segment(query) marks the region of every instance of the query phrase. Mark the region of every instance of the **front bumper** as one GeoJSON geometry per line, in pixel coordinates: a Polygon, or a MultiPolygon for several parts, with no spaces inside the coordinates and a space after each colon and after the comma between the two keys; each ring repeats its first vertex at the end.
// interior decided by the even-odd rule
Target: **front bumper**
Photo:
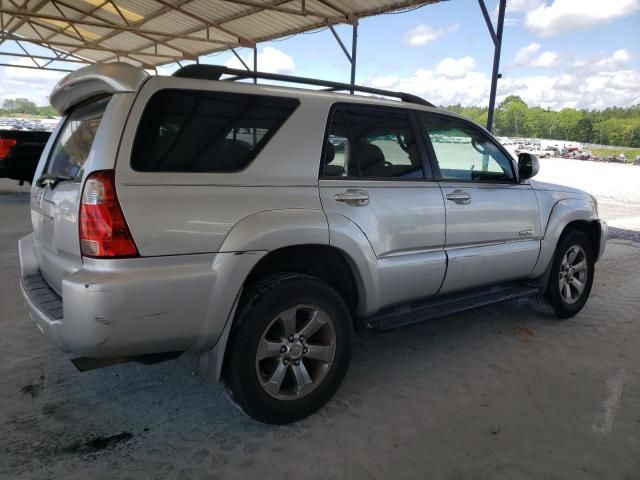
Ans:
{"type": "Polygon", "coordinates": [[[61,297],[51,289],[40,273],[31,234],[19,241],[21,270],[20,287],[30,316],[44,335],[63,350],[87,357],[111,357],[186,350],[201,341],[204,333],[215,339],[224,328],[225,314],[221,325],[214,321],[206,333],[202,328],[206,316],[211,314],[210,301],[217,274],[212,267],[215,255],[201,255],[146,259],[145,258],[101,261],[86,259],[81,269],[66,276],[62,283],[61,297]]]}
{"type": "Polygon", "coordinates": [[[596,260],[601,259],[604,253],[606,247],[606,243],[608,235],[608,225],[604,220],[598,219],[600,235],[599,250],[597,254],[596,260]]]}

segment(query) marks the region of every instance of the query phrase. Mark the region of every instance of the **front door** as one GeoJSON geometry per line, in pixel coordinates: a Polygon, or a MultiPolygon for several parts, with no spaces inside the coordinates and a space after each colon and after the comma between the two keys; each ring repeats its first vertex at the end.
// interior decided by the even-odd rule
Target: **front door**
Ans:
{"type": "Polygon", "coordinates": [[[538,258],[541,235],[536,197],[529,183],[518,183],[513,160],[484,132],[471,123],[461,119],[430,113],[420,112],[429,149],[435,160],[434,165],[435,173],[441,187],[446,210],[446,236],[445,249],[448,259],[447,271],[441,294],[523,278],[531,272],[538,258]]]}
{"type": "Polygon", "coordinates": [[[426,178],[423,166],[423,156],[415,140],[414,122],[408,109],[347,105],[337,105],[332,110],[332,119],[324,155],[320,183],[320,196],[331,228],[345,217],[362,231],[375,254],[380,284],[379,298],[375,299],[379,307],[434,295],[441,286],[446,266],[446,258],[443,250],[445,233],[443,200],[438,184],[426,178]]]}

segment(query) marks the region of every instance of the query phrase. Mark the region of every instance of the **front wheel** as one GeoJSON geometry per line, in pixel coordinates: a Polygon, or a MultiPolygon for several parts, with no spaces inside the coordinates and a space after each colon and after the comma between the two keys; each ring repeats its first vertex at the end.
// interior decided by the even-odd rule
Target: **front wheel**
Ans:
{"type": "Polygon", "coordinates": [[[581,231],[575,230],[562,236],[557,246],[544,299],[559,318],[568,318],[574,316],[583,308],[590,294],[594,277],[594,263],[592,246],[586,234],[581,231]]]}
{"type": "Polygon", "coordinates": [[[315,412],[331,398],[344,378],[349,364],[351,352],[351,327],[349,311],[340,295],[324,282],[309,276],[294,274],[278,274],[264,279],[253,286],[244,296],[228,346],[223,371],[222,383],[231,400],[250,416],[265,423],[284,424],[298,421],[315,412]]]}

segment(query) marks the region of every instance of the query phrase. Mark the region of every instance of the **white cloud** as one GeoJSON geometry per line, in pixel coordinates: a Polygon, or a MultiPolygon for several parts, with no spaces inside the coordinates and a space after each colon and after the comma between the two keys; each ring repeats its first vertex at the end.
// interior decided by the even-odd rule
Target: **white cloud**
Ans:
{"type": "Polygon", "coordinates": [[[618,49],[620,50],[615,51],[612,57],[614,61],[625,62],[625,63],[629,61],[630,56],[627,50],[623,49],[618,49]]]}
{"type": "Polygon", "coordinates": [[[570,70],[578,74],[586,75],[604,72],[619,71],[626,70],[631,57],[627,50],[623,49],[619,49],[612,54],[602,54],[598,56],[590,58],[578,58],[570,65],[570,70]]]}
{"type": "MultiPolygon", "coordinates": [[[[12,98],[27,98],[40,106],[49,105],[49,96],[54,86],[67,73],[47,70],[36,70],[28,68],[12,67],[0,67],[0,106],[5,99],[12,98]]],[[[15,65],[33,66],[32,60],[26,58],[22,58],[8,62],[15,65]]]]}
{"type": "MultiPolygon", "coordinates": [[[[263,72],[276,73],[292,73],[295,69],[295,63],[292,57],[285,53],[273,47],[267,46],[258,52],[258,70],[263,72]]],[[[225,62],[225,66],[240,69],[244,69],[242,63],[234,56],[225,62]]],[[[243,60],[249,67],[253,67],[253,52],[248,55],[243,56],[243,60]]]]}
{"type": "MultiPolygon", "coordinates": [[[[531,106],[540,106],[557,110],[567,107],[595,109],[600,109],[612,106],[630,106],[638,103],[639,98],[637,85],[640,85],[640,72],[630,69],[625,63],[630,58],[626,49],[624,53],[616,52],[593,59],[587,59],[583,62],[590,67],[570,65],[566,71],[553,75],[538,75],[519,77],[506,77],[498,82],[498,102],[510,95],[519,95],[531,106]]],[[[412,93],[421,96],[438,105],[460,104],[465,105],[487,105],[489,96],[490,78],[485,73],[474,70],[476,64],[470,56],[470,60],[446,58],[433,69],[418,69],[409,77],[386,76],[372,78],[367,83],[374,86],[412,93]]],[[[553,63],[557,60],[548,54],[544,59],[544,53],[536,55],[538,49],[533,49],[534,61],[553,63]]]]}
{"type": "Polygon", "coordinates": [[[542,52],[538,55],[536,55],[541,47],[539,43],[532,43],[525,47],[521,48],[517,51],[514,60],[514,64],[542,68],[551,68],[557,66],[559,63],[560,57],[557,52],[547,51],[542,52]]]}
{"type": "Polygon", "coordinates": [[[504,26],[507,27],[512,27],[518,25],[521,21],[521,19],[514,17],[509,16],[505,16],[504,22],[504,26]]]}
{"type": "MultiPolygon", "coordinates": [[[[542,4],[542,0],[510,0],[507,4],[507,11],[512,12],[525,12],[530,10],[536,8],[542,4]]],[[[498,8],[496,5],[496,12],[498,8]]]]}
{"type": "Polygon", "coordinates": [[[620,17],[632,14],[640,9],[640,0],[555,0],[547,6],[546,2],[527,12],[525,24],[528,29],[537,34],[544,37],[549,37],[557,34],[575,30],[586,29],[609,22],[620,17]]]}
{"type": "Polygon", "coordinates": [[[389,76],[373,77],[366,83],[373,86],[412,93],[423,97],[435,104],[444,105],[458,103],[469,105],[487,103],[489,88],[489,79],[484,73],[471,71],[476,62],[470,57],[464,57],[460,59],[446,58],[438,64],[435,70],[430,70],[421,68],[416,70],[413,74],[405,78],[389,76]]]}
{"type": "Polygon", "coordinates": [[[516,64],[524,64],[530,61],[532,56],[540,49],[540,44],[536,43],[532,43],[527,46],[519,49],[517,52],[514,60],[516,64]]]}
{"type": "Polygon", "coordinates": [[[387,89],[389,88],[398,82],[400,78],[397,76],[391,75],[389,76],[380,76],[374,77],[371,81],[371,85],[376,88],[387,89]]]}
{"type": "Polygon", "coordinates": [[[471,56],[466,56],[459,59],[456,59],[452,57],[448,57],[442,60],[436,67],[436,74],[446,77],[457,78],[463,77],[475,67],[475,61],[471,56]]]}
{"type": "Polygon", "coordinates": [[[545,51],[536,58],[532,60],[531,65],[535,67],[548,68],[554,67],[558,65],[559,61],[559,57],[557,53],[549,51],[545,51]]]}
{"type": "Polygon", "coordinates": [[[423,46],[435,41],[448,33],[456,32],[459,28],[459,23],[443,29],[435,29],[429,25],[421,24],[408,32],[405,36],[405,42],[412,46],[423,46]]]}

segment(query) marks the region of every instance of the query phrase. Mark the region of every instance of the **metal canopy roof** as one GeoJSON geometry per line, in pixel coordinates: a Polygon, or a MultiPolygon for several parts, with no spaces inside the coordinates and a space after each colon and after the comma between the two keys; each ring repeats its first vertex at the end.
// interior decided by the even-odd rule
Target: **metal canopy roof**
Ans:
{"type": "Polygon", "coordinates": [[[0,51],[0,55],[29,58],[32,63],[19,65],[34,68],[65,70],[77,63],[87,63],[121,61],[148,68],[180,60],[197,60],[199,56],[236,47],[255,47],[256,43],[336,24],[357,24],[358,18],[440,2],[439,0],[0,0],[0,41],[13,40],[22,50],[9,53],[0,51]],[[49,55],[36,54],[23,46],[23,41],[49,48],[49,55]]]}

